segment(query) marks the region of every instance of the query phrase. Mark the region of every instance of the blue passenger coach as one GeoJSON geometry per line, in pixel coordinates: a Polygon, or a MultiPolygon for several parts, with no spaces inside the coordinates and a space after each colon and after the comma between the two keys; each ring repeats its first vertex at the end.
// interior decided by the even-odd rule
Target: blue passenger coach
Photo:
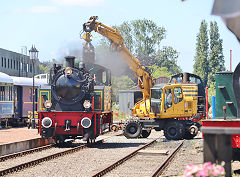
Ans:
{"type": "Polygon", "coordinates": [[[14,113],[13,109],[14,107],[13,84],[13,79],[8,75],[4,73],[0,72],[0,124],[3,120],[4,121],[9,118],[12,118],[14,113]]]}

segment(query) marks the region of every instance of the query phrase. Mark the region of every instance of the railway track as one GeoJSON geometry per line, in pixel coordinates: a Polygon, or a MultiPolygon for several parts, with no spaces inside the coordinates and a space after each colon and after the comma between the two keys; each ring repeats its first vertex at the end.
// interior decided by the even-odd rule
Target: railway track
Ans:
{"type": "MultiPolygon", "coordinates": [[[[0,162],[6,161],[6,160],[14,158],[23,156],[29,154],[36,152],[39,152],[44,150],[49,149],[54,147],[54,144],[50,144],[48,145],[42,146],[35,148],[27,150],[14,153],[1,156],[0,157],[0,162]]],[[[116,136],[123,136],[123,133],[119,133],[121,134],[117,134],[116,136]]],[[[110,132],[108,132],[104,135],[106,135],[110,132]]],[[[68,142],[73,142],[72,140],[68,142]]]]}
{"type": "MultiPolygon", "coordinates": [[[[105,141],[104,140],[109,138],[108,136],[107,138],[99,140],[92,144],[87,144],[81,145],[74,147],[70,148],[70,149],[55,153],[39,158],[35,159],[31,161],[28,161],[24,163],[18,164],[8,168],[2,169],[0,167],[0,176],[3,176],[16,171],[31,167],[32,166],[36,165],[49,160],[54,159],[58,157],[73,153],[92,146],[101,144],[105,141]]],[[[52,145],[47,145],[45,146],[44,146],[28,150],[3,156],[0,157],[0,162],[3,162],[13,158],[21,157],[26,155],[30,155],[36,152],[38,152],[53,148],[54,147],[56,146],[52,145]]],[[[121,136],[123,135],[121,132],[120,134],[112,135],[115,136],[121,136]]]]}
{"type": "Polygon", "coordinates": [[[6,160],[22,156],[32,153],[42,151],[53,147],[52,143],[51,145],[48,145],[35,148],[23,151],[10,154],[6,155],[0,157],[0,162],[6,161],[6,160]]]}
{"type": "Polygon", "coordinates": [[[165,169],[169,164],[171,161],[175,156],[182,146],[184,142],[184,139],[174,150],[171,154],[169,154],[167,158],[161,163],[151,175],[151,177],[156,177],[161,175],[165,169]]]}
{"type": "MultiPolygon", "coordinates": [[[[139,148],[133,152],[127,155],[119,160],[108,166],[102,169],[95,173],[96,174],[90,175],[93,177],[97,177],[104,176],[104,175],[108,176],[109,171],[110,172],[114,169],[116,168],[128,160],[137,155],[139,151],[144,149],[148,147],[157,141],[157,139],[154,139],[154,140],[150,142],[139,148]]],[[[154,171],[150,176],[154,177],[159,176],[161,175],[164,170],[168,165],[180,149],[182,146],[184,142],[184,140],[177,145],[177,146],[160,164],[154,171]]],[[[109,175],[110,177],[111,175],[111,174],[109,175]]]]}
{"type": "MultiPolygon", "coordinates": [[[[27,162],[2,170],[0,170],[0,176],[3,176],[16,171],[31,167],[32,166],[36,165],[42,162],[48,161],[55,158],[66,155],[67,154],[73,153],[80,150],[87,148],[90,146],[91,146],[103,143],[104,141],[104,139],[97,141],[93,144],[88,144],[80,145],[76,147],[60,152],[56,153],[40,158],[27,162]]],[[[32,151],[28,153],[35,152],[37,151],[32,150],[32,151]]],[[[13,158],[14,156],[10,157],[13,158]]],[[[18,157],[17,155],[16,157],[18,157]]],[[[27,152],[26,153],[27,155],[27,152]]]]}

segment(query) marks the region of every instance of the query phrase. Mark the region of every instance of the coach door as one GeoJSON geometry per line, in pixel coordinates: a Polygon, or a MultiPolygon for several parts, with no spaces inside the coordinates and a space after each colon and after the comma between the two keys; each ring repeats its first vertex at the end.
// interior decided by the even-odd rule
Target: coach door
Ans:
{"type": "Polygon", "coordinates": [[[16,86],[15,89],[15,110],[16,118],[18,118],[22,117],[23,101],[23,97],[22,92],[23,94],[23,90],[22,86],[16,86]]]}

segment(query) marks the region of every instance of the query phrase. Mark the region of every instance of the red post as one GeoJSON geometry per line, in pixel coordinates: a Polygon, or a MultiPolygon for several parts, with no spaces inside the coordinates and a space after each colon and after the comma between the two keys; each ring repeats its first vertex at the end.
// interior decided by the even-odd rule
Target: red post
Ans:
{"type": "Polygon", "coordinates": [[[206,119],[208,119],[208,86],[206,86],[206,119]]]}
{"type": "Polygon", "coordinates": [[[230,48],[230,72],[232,72],[232,50],[230,48]]]}

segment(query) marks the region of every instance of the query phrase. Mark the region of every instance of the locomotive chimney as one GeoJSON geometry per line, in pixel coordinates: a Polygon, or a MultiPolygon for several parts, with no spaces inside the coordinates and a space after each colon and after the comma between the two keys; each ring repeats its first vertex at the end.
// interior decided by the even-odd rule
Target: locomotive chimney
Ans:
{"type": "Polygon", "coordinates": [[[66,61],[66,67],[70,67],[74,68],[75,58],[74,56],[67,56],[65,57],[66,61]]]}

